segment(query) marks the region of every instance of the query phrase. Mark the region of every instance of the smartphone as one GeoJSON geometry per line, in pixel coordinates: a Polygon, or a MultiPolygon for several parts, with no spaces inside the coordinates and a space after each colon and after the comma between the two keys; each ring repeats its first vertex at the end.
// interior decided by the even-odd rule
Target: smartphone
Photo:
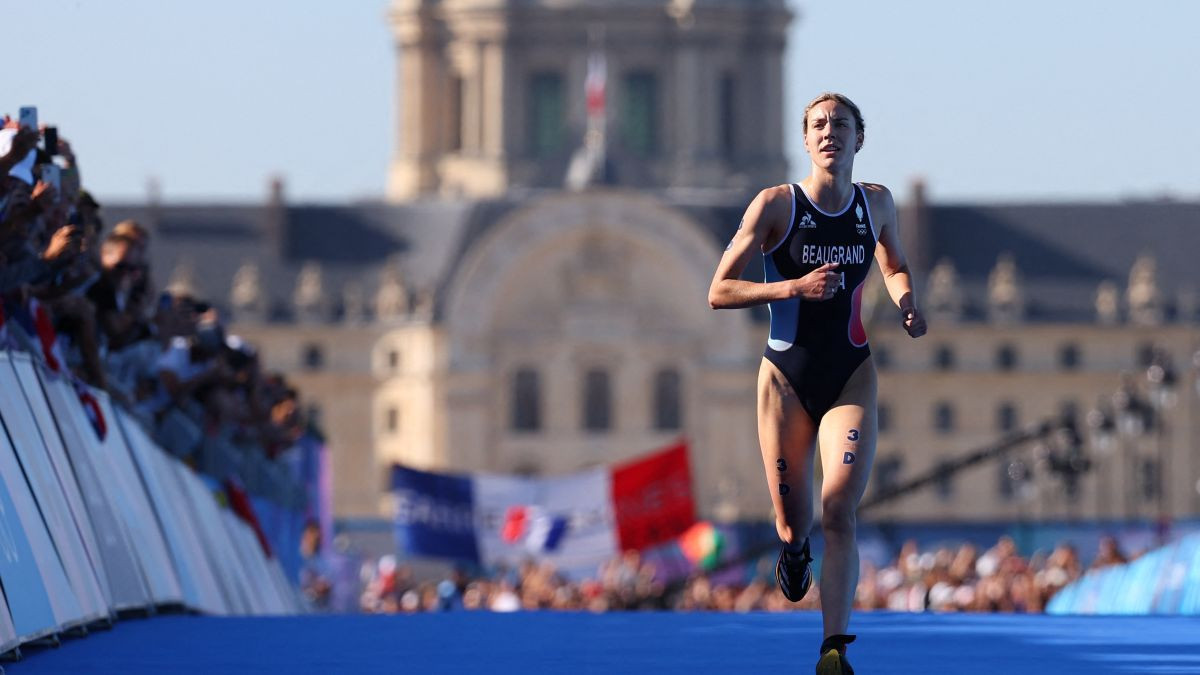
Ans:
{"type": "Polygon", "coordinates": [[[19,126],[35,130],[38,130],[38,119],[36,106],[24,106],[19,109],[19,126]]]}
{"type": "Polygon", "coordinates": [[[61,199],[61,168],[53,163],[48,163],[41,165],[40,180],[54,187],[59,199],[61,199]]]}
{"type": "Polygon", "coordinates": [[[51,156],[59,155],[57,126],[47,126],[43,133],[44,147],[46,153],[51,156]]]}

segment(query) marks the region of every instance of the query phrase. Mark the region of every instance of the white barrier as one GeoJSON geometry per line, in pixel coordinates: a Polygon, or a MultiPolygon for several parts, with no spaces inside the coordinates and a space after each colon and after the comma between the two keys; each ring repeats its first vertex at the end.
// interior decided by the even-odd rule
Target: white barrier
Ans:
{"type": "Polygon", "coordinates": [[[108,603],[87,552],[78,526],[71,512],[64,489],[51,465],[40,430],[33,417],[32,410],[7,358],[0,358],[0,408],[8,434],[32,491],[36,495],[42,517],[79,606],[79,614],[73,622],[83,625],[105,618],[109,615],[108,603]]]}
{"type": "Polygon", "coordinates": [[[193,519],[178,487],[170,465],[177,463],[158,449],[139,425],[122,412],[114,412],[111,406],[105,406],[105,412],[124,436],[128,447],[153,503],[179,574],[186,605],[211,614],[224,614],[229,612],[229,607],[224,598],[212,565],[195,530],[193,519]]]}
{"type": "Polygon", "coordinates": [[[96,536],[93,518],[111,517],[111,511],[106,504],[92,506],[89,516],[79,484],[72,469],[31,361],[26,354],[17,353],[12,355],[11,365],[39,432],[47,457],[60,486],[74,524],[92,567],[106,608],[113,606],[114,600],[107,567],[104,562],[103,552],[96,536]]]}
{"type": "Polygon", "coordinates": [[[6,653],[19,646],[19,641],[7,605],[0,602],[0,653],[6,653]]]}
{"type": "MultiPolygon", "coordinates": [[[[64,379],[43,378],[43,386],[61,428],[63,419],[82,431],[78,434],[81,444],[80,455],[92,462],[97,472],[106,478],[102,483],[126,526],[131,540],[135,542],[134,552],[140,558],[152,601],[156,604],[176,604],[182,602],[182,593],[161,531],[157,523],[145,491],[132,464],[119,432],[114,427],[102,440],[97,437],[72,385],[64,379]]],[[[102,392],[96,392],[97,398],[103,398],[102,392]]]]}
{"type": "Polygon", "coordinates": [[[58,628],[32,544],[26,534],[27,527],[16,505],[21,500],[32,501],[15,460],[6,434],[0,432],[0,578],[3,582],[6,606],[12,620],[15,639],[20,643],[51,634],[58,628]]]}
{"type": "MultiPolygon", "coordinates": [[[[20,525],[23,529],[52,612],[53,622],[47,626],[41,626],[34,634],[52,634],[63,628],[68,628],[80,625],[84,618],[83,611],[68,580],[66,571],[55,547],[36,501],[19,463],[9,438],[6,434],[0,441],[0,469],[20,525]]],[[[7,428],[13,413],[4,413],[4,420],[7,428]]]]}
{"type": "MultiPolygon", "coordinates": [[[[110,589],[110,607],[115,611],[126,611],[153,605],[140,560],[135,553],[134,542],[105,487],[108,477],[93,466],[84,434],[94,434],[90,427],[82,428],[74,423],[72,417],[54,413],[36,367],[26,361],[24,365],[14,356],[13,365],[32,402],[35,398],[33,392],[42,391],[41,419],[47,424],[43,429],[46,438],[52,438],[57,432],[59,443],[47,443],[47,450],[60,468],[60,474],[74,474],[86,511],[81,520],[90,518],[102,565],[110,589]]],[[[39,413],[39,406],[34,403],[34,412],[39,413]]]]}
{"type": "Polygon", "coordinates": [[[95,431],[72,384],[20,352],[0,352],[0,566],[0,655],[34,639],[55,638],[63,631],[111,619],[120,611],[177,606],[209,614],[287,614],[303,612],[302,603],[276,560],[267,558],[253,530],[217,501],[211,488],[188,468],[161,450],[132,418],[112,406],[103,392],[92,392],[108,425],[103,440],[95,431]]]}

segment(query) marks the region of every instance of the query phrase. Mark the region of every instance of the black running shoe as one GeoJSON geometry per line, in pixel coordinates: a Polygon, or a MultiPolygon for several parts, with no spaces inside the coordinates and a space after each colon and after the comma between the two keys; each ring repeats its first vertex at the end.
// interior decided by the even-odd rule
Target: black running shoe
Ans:
{"type": "Polygon", "coordinates": [[[812,560],[809,550],[809,541],[807,537],[800,552],[796,553],[790,551],[786,545],[782,548],[777,562],[776,577],[780,590],[787,599],[793,602],[798,602],[804,597],[811,585],[812,577],[810,566],[812,560]]]}
{"type": "Polygon", "coordinates": [[[854,671],[845,655],[845,647],[857,637],[853,635],[835,635],[825,639],[820,648],[821,656],[816,666],[816,675],[853,675],[854,671]]]}

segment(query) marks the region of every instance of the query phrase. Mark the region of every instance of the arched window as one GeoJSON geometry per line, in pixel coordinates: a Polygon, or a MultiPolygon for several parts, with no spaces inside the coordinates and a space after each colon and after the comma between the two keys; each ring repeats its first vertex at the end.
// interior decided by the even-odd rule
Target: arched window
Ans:
{"type": "Polygon", "coordinates": [[[584,378],[583,407],[583,426],[586,431],[594,432],[609,431],[612,426],[612,399],[610,375],[605,369],[594,368],[587,371],[584,378]]]}
{"type": "Polygon", "coordinates": [[[655,430],[677,430],[682,428],[681,377],[678,371],[671,369],[662,369],[655,375],[654,400],[655,430]]]}
{"type": "Polygon", "coordinates": [[[520,368],[513,374],[511,389],[511,426],[514,431],[533,432],[541,429],[541,403],[540,378],[538,372],[530,368],[520,368]]]}

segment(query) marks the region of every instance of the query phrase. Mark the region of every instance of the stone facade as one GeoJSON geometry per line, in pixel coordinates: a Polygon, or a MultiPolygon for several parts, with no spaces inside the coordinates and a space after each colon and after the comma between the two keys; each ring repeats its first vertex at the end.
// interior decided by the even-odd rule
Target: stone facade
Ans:
{"type": "MultiPolygon", "coordinates": [[[[336,513],[343,517],[386,517],[387,466],[396,462],[427,469],[551,475],[627,459],[683,436],[690,440],[698,506],[705,517],[760,520],[771,517],[755,424],[755,378],[767,331],[765,309],[712,312],[706,291],[721,251],[757,188],[789,180],[782,154],[782,51],[788,11],[776,0],[396,0],[389,18],[397,46],[397,129],[387,202],[338,206],[289,205],[276,181],[262,206],[105,205],[107,219],[138,218],[151,228],[155,273],[214,301],[233,317],[232,331],[259,345],[266,367],[288,373],[319,413],[332,447],[336,513]],[[562,190],[568,157],[583,144],[585,62],[600,48],[607,54],[609,144],[601,180],[583,190],[562,190]],[[647,74],[656,139],[647,154],[621,146],[629,72],[647,74]],[[531,90],[562,101],[559,145],[532,146],[531,90]]],[[[1200,250],[1200,203],[1130,203],[966,205],[927,204],[922,186],[892,186],[901,204],[901,234],[932,322],[927,338],[908,339],[876,276],[863,304],[880,371],[881,434],[875,484],[906,479],[1070,407],[1083,419],[1098,402],[1108,405],[1127,371],[1141,382],[1153,350],[1163,350],[1174,362],[1175,398],[1151,433],[1118,435],[1106,447],[1085,427],[1085,451],[1093,463],[1073,497],[1047,465],[1060,447],[1025,448],[947,479],[941,485],[878,507],[871,518],[956,520],[1184,515],[1200,512],[1200,417],[1192,355],[1199,346],[1194,251],[1200,250]],[[1162,491],[1146,490],[1154,475],[1162,475],[1162,491]]],[[[758,262],[745,276],[762,278],[758,262]]]]}
{"type": "Polygon", "coordinates": [[[388,16],[397,47],[398,128],[388,187],[388,198],[398,202],[424,196],[492,197],[520,188],[561,187],[572,153],[581,146],[586,128],[585,84],[590,56],[602,54],[605,65],[608,156],[615,182],[650,188],[750,188],[777,180],[787,171],[783,150],[783,54],[790,15],[783,0],[531,0],[395,0],[388,16]],[[555,114],[554,130],[538,124],[546,114],[555,114]]]}

